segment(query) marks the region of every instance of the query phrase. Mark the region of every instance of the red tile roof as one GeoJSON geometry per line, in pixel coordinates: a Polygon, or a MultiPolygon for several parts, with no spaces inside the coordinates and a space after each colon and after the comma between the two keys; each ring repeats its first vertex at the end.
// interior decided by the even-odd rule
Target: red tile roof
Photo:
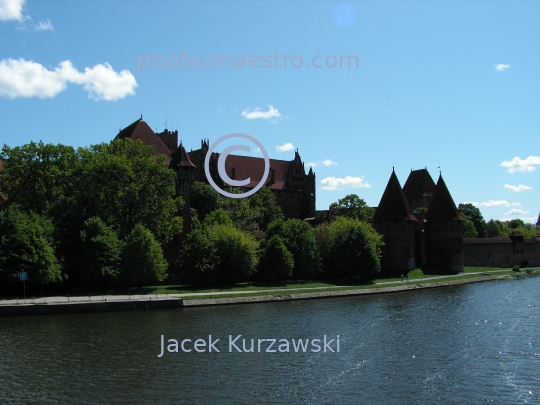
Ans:
{"type": "Polygon", "coordinates": [[[171,162],[171,153],[170,151],[156,134],[148,125],[145,121],[141,118],[119,132],[119,133],[115,139],[120,139],[129,138],[135,141],[140,139],[145,145],[154,146],[156,155],[163,154],[167,156],[167,163],[171,162]]]}
{"type": "Polygon", "coordinates": [[[389,180],[378,207],[373,218],[372,222],[403,221],[417,221],[407,200],[394,171],[393,171],[389,180]]]}
{"type": "MultiPolygon", "coordinates": [[[[232,155],[228,155],[225,164],[225,169],[228,176],[234,180],[241,180],[250,178],[250,183],[244,187],[254,188],[259,183],[264,172],[264,159],[255,157],[232,155]],[[235,170],[235,174],[233,178],[233,167],[235,170]]],[[[269,159],[270,163],[270,169],[274,170],[274,182],[265,187],[271,189],[284,189],[286,177],[290,162],[281,160],[269,159]]],[[[266,184],[271,180],[272,175],[272,171],[269,172],[266,184]]],[[[219,158],[219,154],[213,152],[212,157],[219,158]]]]}
{"type": "Polygon", "coordinates": [[[430,222],[465,221],[458,210],[441,175],[440,175],[426,214],[426,221],[430,222]]]}

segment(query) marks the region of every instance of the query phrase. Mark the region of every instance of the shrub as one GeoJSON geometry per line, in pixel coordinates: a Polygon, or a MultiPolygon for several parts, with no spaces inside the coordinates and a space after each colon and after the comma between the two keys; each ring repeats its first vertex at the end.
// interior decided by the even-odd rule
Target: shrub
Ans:
{"type": "Polygon", "coordinates": [[[512,271],[516,272],[520,272],[520,267],[518,265],[514,265],[512,268],[512,271]]]}
{"type": "Polygon", "coordinates": [[[218,258],[216,254],[216,249],[213,243],[208,237],[204,231],[200,229],[195,229],[188,235],[181,248],[178,262],[180,269],[181,281],[190,284],[211,284],[216,283],[218,278],[217,269],[218,258]]]}
{"type": "Polygon", "coordinates": [[[422,270],[418,268],[415,269],[411,271],[406,275],[410,278],[420,278],[424,276],[424,274],[422,270]]]}
{"type": "Polygon", "coordinates": [[[316,277],[320,275],[321,268],[320,257],[315,236],[311,227],[306,221],[295,219],[290,219],[284,222],[276,221],[269,226],[264,239],[270,240],[272,236],[277,235],[282,239],[288,251],[293,255],[294,265],[292,276],[293,279],[306,279],[316,277]]]}
{"type": "Polygon", "coordinates": [[[221,225],[217,224],[210,227],[206,230],[208,237],[213,244],[216,250],[217,262],[216,267],[217,277],[219,282],[228,283],[247,281],[254,272],[257,264],[257,251],[258,245],[254,238],[249,234],[241,231],[230,225],[221,225]]]}
{"type": "Polygon", "coordinates": [[[168,276],[167,272],[168,264],[164,258],[162,249],[151,232],[140,224],[136,224],[133,230],[126,239],[122,251],[122,264],[120,278],[123,283],[129,285],[134,285],[141,287],[145,284],[157,281],[162,281],[168,276]]]}
{"type": "Polygon", "coordinates": [[[355,279],[368,278],[377,274],[380,270],[381,247],[383,246],[382,237],[371,225],[356,219],[341,217],[337,217],[330,223],[323,224],[316,228],[315,234],[318,247],[322,255],[326,275],[331,278],[344,277],[355,279]],[[357,265],[350,265],[346,263],[346,259],[354,261],[357,265]],[[349,248],[354,250],[348,252],[349,248]]]}
{"type": "Polygon", "coordinates": [[[258,280],[271,281],[283,281],[291,277],[293,271],[294,263],[293,255],[288,250],[280,236],[274,234],[268,241],[264,241],[261,247],[262,252],[259,263],[258,276],[258,280]]]}

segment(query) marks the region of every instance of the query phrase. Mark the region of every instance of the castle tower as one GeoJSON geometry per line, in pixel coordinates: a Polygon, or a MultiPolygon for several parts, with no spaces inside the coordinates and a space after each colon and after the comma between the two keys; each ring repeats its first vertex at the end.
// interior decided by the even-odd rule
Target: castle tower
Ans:
{"type": "Polygon", "coordinates": [[[196,167],[191,160],[184,147],[181,143],[176,150],[171,156],[170,168],[176,172],[176,194],[182,197],[184,201],[184,205],[182,211],[184,234],[188,233],[191,229],[191,219],[190,210],[191,206],[190,201],[190,190],[191,186],[195,180],[195,173],[196,167]]]}
{"type": "Polygon", "coordinates": [[[173,131],[170,131],[166,129],[161,133],[156,134],[163,143],[170,151],[172,153],[177,149],[178,143],[178,132],[177,130],[173,131]]]}
{"type": "Polygon", "coordinates": [[[306,195],[309,202],[308,206],[309,210],[309,216],[311,217],[315,215],[316,207],[316,197],[315,199],[316,191],[316,178],[315,173],[311,166],[307,176],[307,186],[306,195]]]}
{"type": "Polygon", "coordinates": [[[383,274],[398,276],[416,268],[415,251],[415,231],[418,227],[418,222],[416,217],[415,217],[402,189],[394,170],[393,170],[378,207],[373,218],[372,222],[376,230],[383,235],[383,240],[385,245],[382,249],[382,261],[381,266],[383,274]]]}
{"type": "Polygon", "coordinates": [[[426,222],[424,226],[425,231],[427,260],[429,266],[438,267],[445,271],[455,273],[462,272],[464,268],[463,246],[464,220],[457,209],[455,204],[441,175],[440,175],[426,214],[426,222]]]}
{"type": "Polygon", "coordinates": [[[413,210],[417,208],[423,207],[427,208],[433,195],[436,186],[427,169],[422,169],[418,170],[412,170],[408,178],[403,187],[406,199],[413,210]]]}

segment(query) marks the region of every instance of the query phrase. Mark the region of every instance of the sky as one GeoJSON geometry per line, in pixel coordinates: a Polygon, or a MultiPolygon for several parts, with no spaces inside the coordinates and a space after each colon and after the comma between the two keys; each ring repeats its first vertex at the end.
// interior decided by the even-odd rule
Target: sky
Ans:
{"type": "MultiPolygon", "coordinates": [[[[495,1],[288,1],[282,0],[252,1],[75,1],[0,0],[0,145],[17,146],[33,141],[82,147],[112,140],[120,130],[142,117],[155,131],[177,130],[186,149],[199,149],[202,139],[213,141],[229,133],[249,134],[261,142],[272,159],[293,160],[296,148],[305,164],[316,172],[318,210],[349,194],[357,194],[371,206],[377,206],[394,167],[402,186],[411,170],[427,168],[436,183],[440,170],[456,204],[470,202],[480,209],[485,219],[507,220],[516,218],[535,223],[540,211],[540,1],[495,1]]],[[[250,156],[263,156],[254,147],[250,156]]]]}

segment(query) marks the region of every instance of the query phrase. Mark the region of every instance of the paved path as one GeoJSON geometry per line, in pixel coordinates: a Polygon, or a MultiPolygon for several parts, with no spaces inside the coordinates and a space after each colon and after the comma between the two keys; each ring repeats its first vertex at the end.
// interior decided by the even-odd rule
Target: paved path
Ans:
{"type": "MultiPolygon", "coordinates": [[[[337,288],[346,288],[355,289],[360,286],[341,286],[307,287],[272,289],[252,290],[230,291],[194,293],[170,294],[121,295],[78,296],[74,297],[59,296],[32,298],[8,300],[0,300],[0,305],[40,304],[78,302],[126,301],[129,300],[174,299],[186,297],[201,296],[208,297],[225,296],[235,294],[269,293],[308,290],[325,290],[337,288]]],[[[460,277],[466,275],[480,275],[504,272],[509,271],[507,269],[484,272],[463,273],[453,276],[445,275],[399,281],[393,281],[374,283],[373,286],[398,284],[402,285],[444,278],[451,279],[454,277],[460,277]]]]}

